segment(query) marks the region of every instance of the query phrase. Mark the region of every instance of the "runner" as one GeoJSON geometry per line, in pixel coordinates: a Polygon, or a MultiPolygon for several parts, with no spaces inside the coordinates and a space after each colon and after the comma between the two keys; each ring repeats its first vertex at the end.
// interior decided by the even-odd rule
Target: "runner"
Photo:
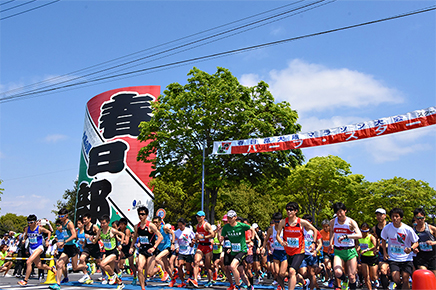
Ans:
{"type": "Polygon", "coordinates": [[[91,223],[91,215],[87,212],[82,218],[84,234],[85,241],[82,252],[79,259],[79,265],[77,269],[84,271],[84,276],[77,281],[80,283],[85,283],[90,284],[93,282],[90,276],[92,271],[90,264],[86,262],[88,258],[91,257],[95,258],[95,264],[100,265],[101,258],[101,254],[99,246],[97,242],[97,234],[99,230],[98,226],[91,223]]]}
{"type": "Polygon", "coordinates": [[[46,264],[41,262],[40,255],[44,252],[43,237],[43,233],[47,234],[48,238],[45,243],[47,248],[48,246],[51,235],[50,231],[41,226],[36,224],[37,218],[34,214],[27,216],[27,220],[28,226],[24,230],[24,235],[23,239],[26,240],[28,237],[29,245],[29,252],[30,256],[26,262],[26,274],[24,279],[17,283],[22,286],[26,286],[29,278],[32,271],[32,264],[35,263],[37,269],[50,270],[50,267],[46,264]]]}
{"type": "MultiPolygon", "coordinates": [[[[236,289],[240,289],[245,286],[244,284],[241,284],[240,279],[241,277],[248,289],[253,289],[244,271],[243,263],[242,263],[247,255],[247,248],[245,236],[245,231],[250,230],[254,231],[249,225],[242,223],[236,221],[237,215],[234,210],[230,210],[227,214],[227,218],[229,223],[223,226],[221,233],[222,236],[228,238],[231,244],[231,250],[230,259],[224,262],[225,265],[230,265],[230,269],[233,274],[233,277],[235,281],[236,289]]],[[[232,277],[226,277],[230,279],[232,277]]]]}
{"type": "MultiPolygon", "coordinates": [[[[277,233],[278,227],[282,218],[282,213],[277,212],[272,215],[272,219],[274,223],[274,225],[268,229],[264,242],[263,246],[265,249],[270,238],[272,238],[272,249],[269,250],[272,256],[272,263],[273,261],[272,271],[275,281],[279,281],[279,275],[285,277],[288,269],[287,258],[286,252],[284,246],[281,245],[277,239],[277,233]]],[[[283,241],[283,231],[280,236],[283,241]]],[[[278,288],[280,290],[282,286],[280,284],[278,288]]]]}
{"type": "MultiPolygon", "coordinates": [[[[139,247],[138,252],[137,263],[137,267],[139,282],[142,290],[144,290],[146,285],[146,280],[148,269],[154,269],[154,260],[155,258],[154,253],[160,243],[163,239],[162,235],[155,225],[148,220],[147,219],[149,212],[148,207],[142,206],[137,209],[137,211],[140,221],[134,228],[134,234],[132,240],[135,241],[138,237],[140,242],[136,245],[139,247]]],[[[132,245],[129,252],[133,255],[134,245],[132,245]]]]}
{"type": "Polygon", "coordinates": [[[377,252],[377,243],[376,239],[373,235],[369,233],[370,229],[368,223],[362,223],[361,228],[362,238],[358,240],[359,244],[358,248],[359,256],[361,263],[362,276],[363,276],[366,286],[370,290],[373,288],[372,281],[373,283],[377,280],[378,261],[378,257],[375,253],[377,252]]]}
{"type": "Polygon", "coordinates": [[[250,285],[254,285],[253,269],[252,268],[254,261],[254,255],[257,250],[255,246],[256,243],[259,244],[260,240],[256,233],[254,229],[254,227],[250,226],[248,219],[245,218],[241,221],[251,227],[251,229],[245,232],[247,248],[247,255],[245,258],[244,262],[244,266],[245,272],[250,283],[250,285]]]}
{"type": "Polygon", "coordinates": [[[160,281],[167,281],[168,279],[172,279],[173,273],[170,267],[168,258],[170,257],[172,252],[174,249],[174,245],[175,237],[174,233],[171,229],[171,225],[169,224],[162,225],[162,220],[160,216],[156,216],[153,218],[153,222],[156,226],[160,232],[163,237],[163,239],[159,245],[156,251],[156,257],[155,261],[164,269],[164,274],[160,281]]]}
{"type": "Polygon", "coordinates": [[[353,290],[356,289],[356,278],[355,274],[357,273],[357,252],[355,248],[355,239],[360,239],[362,235],[356,222],[352,219],[346,216],[346,206],[341,202],[336,202],[332,208],[337,217],[330,221],[330,248],[334,250],[334,258],[333,265],[335,276],[342,281],[342,289],[346,289],[348,287],[353,290]]]}
{"type": "Polygon", "coordinates": [[[208,281],[205,285],[205,287],[212,287],[212,273],[211,269],[212,251],[212,242],[211,242],[215,235],[212,229],[210,224],[205,220],[205,213],[202,211],[198,211],[196,216],[198,223],[196,227],[197,232],[195,238],[198,244],[198,247],[195,253],[194,260],[193,279],[188,279],[188,284],[198,288],[198,283],[197,278],[200,271],[200,262],[204,259],[205,267],[207,274],[208,281]]]}
{"type": "MultiPolygon", "coordinates": [[[[304,230],[305,250],[305,257],[300,266],[299,271],[303,278],[308,279],[310,281],[305,280],[305,284],[309,284],[311,289],[315,288],[313,287],[319,288],[316,279],[316,273],[319,269],[317,252],[321,249],[322,245],[322,239],[321,235],[318,230],[315,229],[315,231],[303,229],[304,230]]],[[[305,214],[302,218],[312,224],[313,218],[310,214],[305,214]]]]}
{"type": "MultiPolygon", "coordinates": [[[[185,278],[184,265],[187,270],[191,270],[191,265],[194,261],[194,249],[192,248],[195,236],[195,234],[190,227],[186,227],[186,219],[180,218],[177,222],[178,226],[178,230],[175,231],[175,243],[176,251],[178,254],[178,274],[181,282],[177,287],[186,287],[185,278]]],[[[173,287],[176,281],[174,276],[169,285],[169,287],[173,287]]]]}
{"type": "Polygon", "coordinates": [[[378,208],[375,212],[378,223],[373,228],[373,232],[377,240],[378,256],[379,259],[378,268],[380,272],[380,279],[381,285],[383,289],[387,289],[389,286],[389,282],[388,273],[390,272],[389,265],[384,259],[384,256],[381,244],[382,244],[381,233],[383,229],[387,224],[386,219],[386,211],[382,208],[378,208]]]}
{"type": "Polygon", "coordinates": [[[62,248],[63,250],[56,264],[56,269],[53,269],[56,275],[56,284],[49,286],[50,289],[54,289],[56,290],[60,289],[61,280],[62,274],[70,258],[72,262],[73,271],[77,270],[79,250],[75,244],[75,239],[77,238],[77,234],[73,224],[68,217],[68,211],[66,208],[62,208],[58,213],[59,218],[62,226],[63,236],[63,242],[58,242],[59,248],[62,248]]]}
{"type": "Polygon", "coordinates": [[[122,217],[119,221],[119,231],[124,233],[125,235],[124,242],[122,242],[122,246],[120,254],[120,261],[119,266],[120,270],[124,270],[125,260],[128,259],[129,264],[133,277],[131,285],[137,285],[137,272],[134,260],[134,255],[130,253],[130,248],[132,243],[131,239],[132,237],[132,233],[128,227],[127,229],[127,219],[122,217]]]}
{"type": "Polygon", "coordinates": [[[326,275],[324,286],[331,288],[333,288],[334,280],[333,281],[332,269],[333,255],[334,257],[333,251],[330,247],[330,222],[327,218],[322,221],[322,228],[320,232],[321,236],[322,236],[323,248],[322,253],[323,263],[325,267],[326,275]]]}
{"type": "Polygon", "coordinates": [[[218,222],[219,227],[215,226],[217,225],[212,225],[212,230],[214,231],[215,235],[214,239],[213,240],[213,257],[212,262],[213,272],[213,276],[212,281],[213,279],[214,283],[217,281],[218,277],[218,272],[221,266],[222,271],[225,268],[221,262],[221,254],[223,250],[222,245],[222,244],[219,240],[218,234],[217,234],[221,229],[220,222],[218,222]]]}
{"type": "Polygon", "coordinates": [[[117,230],[109,226],[110,219],[109,215],[104,215],[98,220],[100,221],[101,229],[98,231],[96,239],[98,240],[100,239],[103,243],[105,251],[105,256],[100,264],[101,271],[107,272],[108,278],[108,284],[112,285],[118,283],[117,290],[123,289],[125,286],[121,280],[114,271],[116,261],[119,257],[119,252],[116,245],[116,236],[119,235],[124,239],[124,233],[120,232],[117,230]]]}
{"type": "MultiPolygon", "coordinates": [[[[297,217],[297,214],[299,210],[299,205],[295,202],[290,202],[286,205],[286,209],[288,217],[280,221],[277,231],[276,238],[279,243],[284,247],[287,254],[288,274],[289,277],[288,282],[288,289],[291,290],[295,289],[297,278],[297,273],[305,256],[304,243],[304,229],[315,232],[316,230],[310,223],[297,217]]],[[[285,290],[284,281],[285,276],[281,272],[278,276],[281,288],[285,290]]],[[[306,284],[302,286],[306,289],[310,286],[306,284]]]]}
{"type": "Polygon", "coordinates": [[[402,222],[404,214],[402,209],[398,208],[393,208],[389,213],[392,223],[388,224],[383,230],[381,234],[383,251],[385,260],[388,260],[393,280],[398,286],[399,289],[410,289],[409,278],[413,272],[413,252],[419,246],[418,241],[418,237],[412,228],[402,222]],[[388,251],[386,248],[386,241],[388,241],[388,251]]]}
{"type": "MultiPolygon", "coordinates": [[[[12,261],[7,261],[6,263],[5,259],[6,257],[10,257],[11,255],[7,250],[8,246],[5,244],[1,244],[0,247],[0,273],[3,272],[5,272],[4,277],[7,277],[9,271],[13,264],[12,261]]],[[[17,283],[23,286],[27,285],[27,279],[19,282],[17,283]],[[23,285],[22,283],[24,282],[25,284],[23,285]]],[[[26,271],[26,275],[27,277],[27,273],[26,271]]]]}
{"type": "Polygon", "coordinates": [[[414,209],[414,217],[417,223],[414,229],[416,234],[419,238],[419,247],[415,251],[416,255],[414,258],[414,264],[416,269],[424,269],[431,270],[436,276],[436,243],[435,239],[436,235],[436,227],[428,224],[425,220],[426,215],[424,209],[420,208],[414,209]]]}

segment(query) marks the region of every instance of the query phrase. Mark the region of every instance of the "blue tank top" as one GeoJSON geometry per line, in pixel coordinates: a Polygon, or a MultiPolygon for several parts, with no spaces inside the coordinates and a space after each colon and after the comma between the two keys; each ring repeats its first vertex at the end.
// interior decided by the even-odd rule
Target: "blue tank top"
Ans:
{"type": "Polygon", "coordinates": [[[80,250],[80,252],[83,252],[83,247],[82,243],[84,243],[86,239],[85,238],[85,232],[84,230],[81,234],[79,229],[75,230],[77,231],[77,242],[76,244],[77,246],[80,250]]]}
{"type": "Polygon", "coordinates": [[[171,234],[169,233],[165,233],[164,228],[162,225],[160,231],[163,237],[163,239],[159,245],[158,246],[158,250],[161,251],[162,251],[167,248],[171,247],[171,234]]]}
{"type": "MultiPolygon", "coordinates": [[[[66,241],[64,239],[63,232],[61,232],[58,230],[56,230],[55,234],[58,242],[62,242],[66,241]]],[[[63,252],[63,248],[57,248],[57,249],[59,253],[63,252]]]]}
{"type": "Polygon", "coordinates": [[[30,227],[27,228],[27,235],[29,239],[29,247],[33,250],[37,248],[42,245],[43,245],[43,238],[42,234],[39,233],[39,227],[38,225],[34,231],[30,231],[30,227]]]}

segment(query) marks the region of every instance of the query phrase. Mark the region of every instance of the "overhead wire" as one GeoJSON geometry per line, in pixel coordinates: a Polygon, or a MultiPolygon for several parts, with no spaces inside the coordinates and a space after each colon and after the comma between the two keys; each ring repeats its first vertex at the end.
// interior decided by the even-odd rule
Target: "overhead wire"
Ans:
{"type": "Polygon", "coordinates": [[[10,3],[16,1],[14,0],[10,0],[2,3],[0,3],[0,6],[10,3]]]}
{"type": "MultiPolygon", "coordinates": [[[[193,58],[169,63],[146,68],[113,75],[75,83],[43,90],[37,91],[36,94],[39,94],[51,92],[62,89],[69,88],[85,84],[97,82],[127,76],[149,72],[165,68],[169,68],[180,65],[185,65],[189,63],[221,57],[229,55],[253,50],[286,43],[311,37],[318,36],[359,27],[383,22],[432,11],[436,9],[436,5],[412,11],[389,17],[379,19],[333,29],[323,31],[304,35],[256,45],[226,51],[193,58]]],[[[0,98],[0,103],[11,101],[18,98],[27,96],[31,94],[35,94],[35,92],[30,93],[24,93],[2,98],[0,98]]]]}
{"type": "Polygon", "coordinates": [[[15,6],[4,9],[5,10],[0,10],[0,13],[3,13],[10,10],[26,5],[36,1],[37,0],[32,0],[28,1],[24,3],[19,4],[15,6]]]}
{"type": "MultiPolygon", "coordinates": [[[[235,31],[250,26],[269,20],[271,21],[262,25],[264,25],[295,15],[285,15],[292,12],[321,3],[327,0],[317,0],[317,1],[304,5],[300,7],[282,12],[238,27],[229,29],[223,32],[219,32],[211,36],[204,37],[198,40],[193,41],[149,55],[116,65],[80,76],[73,76],[78,72],[87,70],[89,68],[100,66],[99,64],[67,74],[53,78],[34,84],[32,84],[1,93],[3,95],[37,85],[41,85],[45,83],[49,83],[49,85],[36,88],[27,92],[28,93],[51,87],[101,73],[109,74],[108,70],[115,69],[119,67],[128,65],[139,61],[157,56],[191,45],[235,31]],[[281,19],[271,20],[282,15],[281,19]],[[59,82],[53,83],[56,80],[60,80],[59,82]]],[[[124,57],[117,58],[113,60],[107,61],[101,64],[107,63],[139,53],[163,46],[198,35],[230,25],[239,22],[252,18],[299,3],[304,1],[302,0],[292,3],[247,17],[197,33],[152,47],[153,48],[146,49],[139,52],[130,54],[124,57]]],[[[262,26],[261,24],[251,29],[262,26]]],[[[332,0],[327,3],[333,2],[337,0],[332,0]]],[[[225,36],[219,39],[227,38],[225,36]]],[[[174,53],[167,56],[177,54],[174,53]]],[[[195,47],[202,46],[199,45],[195,47]]],[[[183,50],[182,52],[187,50],[183,50]]],[[[128,67],[127,69],[132,67],[128,67]]]]}
{"type": "MultiPolygon", "coordinates": [[[[27,10],[16,13],[2,18],[0,18],[0,20],[3,20],[11,18],[22,14],[27,13],[34,10],[39,9],[41,8],[55,3],[60,1],[62,0],[55,0],[48,3],[43,4],[39,6],[28,9],[27,10]]],[[[29,1],[32,2],[34,1],[29,1]]]]}

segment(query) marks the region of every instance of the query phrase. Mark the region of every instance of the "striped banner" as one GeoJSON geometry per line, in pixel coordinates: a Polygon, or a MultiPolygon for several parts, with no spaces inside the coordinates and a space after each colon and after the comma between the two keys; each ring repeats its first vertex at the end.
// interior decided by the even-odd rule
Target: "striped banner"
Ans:
{"type": "Polygon", "coordinates": [[[436,124],[436,107],[430,107],[426,109],[418,110],[401,115],[392,116],[371,121],[316,131],[279,136],[251,139],[231,141],[220,141],[214,142],[213,154],[223,155],[226,154],[236,154],[257,153],[284,150],[298,149],[346,142],[374,137],[405,131],[436,124]]]}

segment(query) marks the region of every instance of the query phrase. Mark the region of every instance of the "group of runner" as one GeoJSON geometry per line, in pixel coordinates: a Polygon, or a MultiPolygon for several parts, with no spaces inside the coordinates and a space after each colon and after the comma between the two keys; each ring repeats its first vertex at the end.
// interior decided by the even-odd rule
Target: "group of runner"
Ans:
{"type": "Polygon", "coordinates": [[[285,206],[287,215],[284,219],[280,212],[273,214],[270,226],[264,234],[256,223],[250,225],[248,220],[238,217],[234,210],[230,210],[217,225],[211,225],[205,218],[205,213],[200,211],[196,213],[197,224],[194,231],[183,218],[178,219],[175,231],[158,216],[148,219],[149,211],[146,207],[139,207],[137,211],[140,222],[130,231],[124,218],[110,224],[110,218],[107,214],[99,218],[99,226],[91,222],[91,215],[86,215],[77,221],[77,230],[69,218],[67,209],[60,209],[55,231],[57,254],[56,266],[51,267],[41,262],[40,256],[49,243],[52,232],[37,224],[36,215],[29,215],[23,238],[29,240],[30,256],[26,262],[27,268],[25,278],[17,283],[26,286],[32,270],[32,262],[40,269],[54,271],[57,281],[49,288],[59,290],[62,281],[68,281],[66,267],[70,258],[73,270],[85,273],[79,282],[92,283],[91,275],[92,269],[88,260],[91,256],[100,268],[103,275],[107,275],[107,283],[121,289],[125,287],[121,277],[126,263],[133,274],[133,284],[145,289],[147,278],[161,271],[162,281],[167,281],[170,287],[198,287],[198,279],[203,271],[208,278],[203,287],[211,287],[217,279],[219,270],[231,285],[227,290],[252,289],[262,279],[263,273],[271,273],[278,290],[284,290],[287,281],[289,290],[295,289],[298,282],[306,289],[319,289],[317,275],[323,275],[326,286],[342,289],[356,289],[358,276],[368,289],[380,287],[387,290],[394,282],[397,289],[409,289],[409,279],[415,269],[430,269],[436,274],[436,227],[425,223],[425,211],[419,208],[414,211],[414,229],[402,222],[404,214],[401,208],[393,208],[389,214],[392,222],[387,225],[385,209],[376,209],[377,224],[371,229],[367,222],[359,225],[352,219],[346,216],[347,210],[343,203],[338,202],[333,205],[334,219],[322,221],[322,228],[319,232],[312,224],[312,216],[308,215],[298,218],[299,205],[292,201],[285,206]],[[43,234],[47,237],[44,243],[43,234]]]}

